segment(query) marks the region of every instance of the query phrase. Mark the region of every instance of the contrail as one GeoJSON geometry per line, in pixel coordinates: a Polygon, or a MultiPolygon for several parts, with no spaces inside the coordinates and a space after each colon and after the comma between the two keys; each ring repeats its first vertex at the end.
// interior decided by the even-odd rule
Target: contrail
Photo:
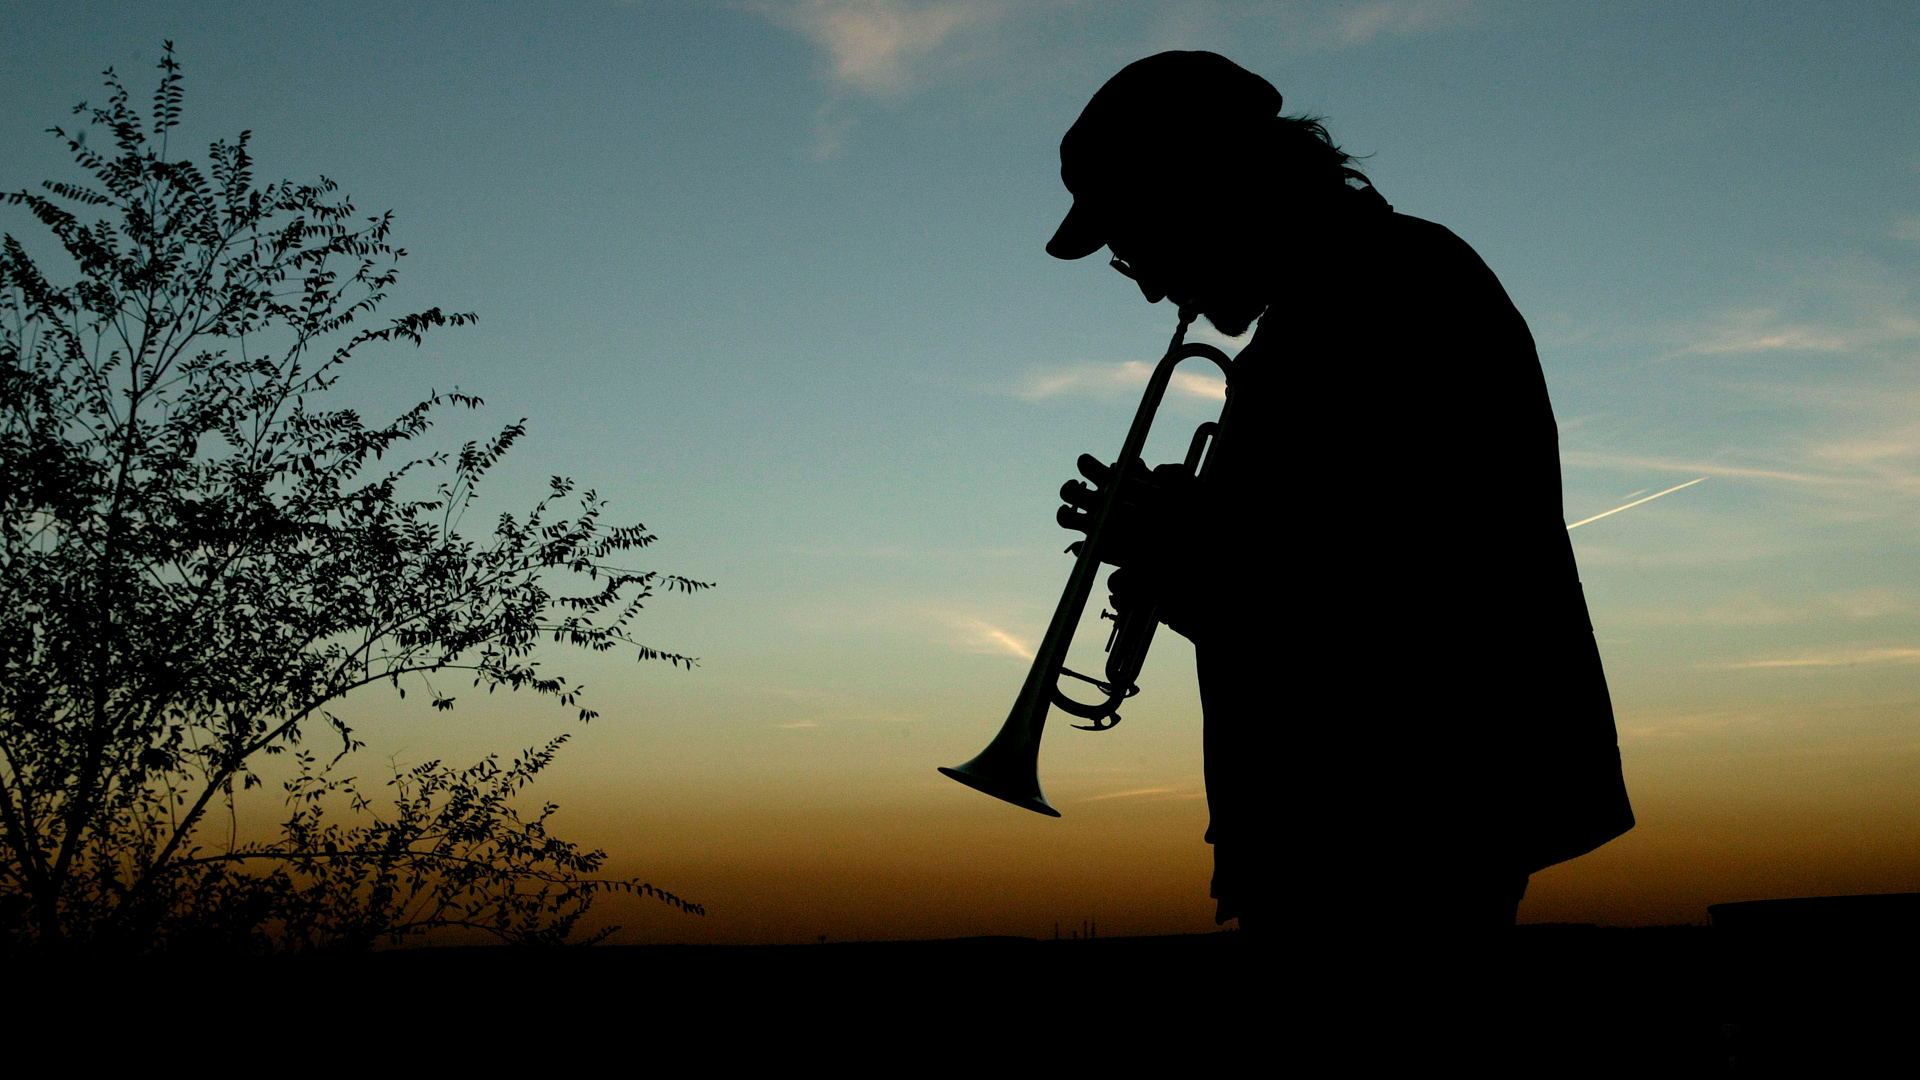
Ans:
{"type": "Polygon", "coordinates": [[[1571,524],[1565,527],[1570,530],[1633,507],[1654,499],[1700,482],[1709,477],[1703,476],[1645,497],[1571,524]]]}

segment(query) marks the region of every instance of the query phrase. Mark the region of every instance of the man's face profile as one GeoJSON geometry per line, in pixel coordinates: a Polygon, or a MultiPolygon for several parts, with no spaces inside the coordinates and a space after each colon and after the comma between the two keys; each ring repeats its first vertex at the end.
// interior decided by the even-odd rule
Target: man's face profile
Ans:
{"type": "Polygon", "coordinates": [[[1180,307],[1195,309],[1222,333],[1233,338],[1243,335],[1269,304],[1265,284],[1270,274],[1255,264],[1249,248],[1260,246],[1246,226],[1254,215],[1244,213],[1225,191],[1217,193],[1211,205],[1200,193],[1183,193],[1155,201],[1176,207],[1172,214],[1160,206],[1115,206],[1108,222],[1108,249],[1118,263],[1114,268],[1133,280],[1150,304],[1167,297],[1180,307]]]}
{"type": "Polygon", "coordinates": [[[1240,169],[1220,169],[1209,152],[1243,143],[1279,114],[1283,98],[1271,84],[1215,53],[1167,52],[1130,64],[1099,89],[1061,142],[1061,177],[1076,201],[1047,247],[1055,258],[1078,260],[1106,246],[1149,303],[1165,298],[1206,317],[1221,333],[1240,337],[1266,308],[1275,276],[1272,268],[1251,255],[1274,250],[1269,235],[1274,211],[1266,192],[1253,190],[1257,179],[1240,169]]]}

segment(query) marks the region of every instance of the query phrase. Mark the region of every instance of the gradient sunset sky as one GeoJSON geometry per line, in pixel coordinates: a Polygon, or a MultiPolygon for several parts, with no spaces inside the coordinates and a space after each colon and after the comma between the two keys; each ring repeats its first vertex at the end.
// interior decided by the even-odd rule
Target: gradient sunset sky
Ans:
{"type": "MultiPolygon", "coordinates": [[[[1042,247],[1070,200],[1057,180],[1057,141],[1093,91],[1125,63],[1168,48],[1217,50],[1276,83],[1290,112],[1318,113],[1399,211],[1445,224],[1480,251],[1532,325],[1559,420],[1569,522],[1703,476],[1705,480],[1572,533],[1612,691],[1637,829],[1596,853],[1536,875],[1522,922],[1699,923],[1711,902],[1920,889],[1920,7],[1911,2],[1732,3],[1385,0],[1148,3],[1053,0],[455,3],[60,3],[0,5],[0,191],[74,176],[50,135],[114,64],[143,99],[165,38],[186,66],[187,111],[176,149],[252,130],[261,179],[333,177],[367,214],[393,208],[407,259],[389,314],[433,306],[478,312],[478,326],[434,335],[425,349],[363,354],[340,397],[382,415],[457,384],[490,404],[430,440],[442,447],[526,416],[531,434],[496,474],[488,509],[524,508],[553,473],[576,477],[661,536],[645,565],[720,583],[713,593],[659,600],[642,628],[651,643],[701,657],[693,672],[553,650],[548,665],[585,682],[601,718],[583,729],[542,698],[463,697],[451,715],[373,691],[344,710],[371,742],[359,772],[576,737],[538,792],[564,806],[555,828],[611,852],[614,866],[705,904],[704,920],[645,902],[607,905],[627,941],[778,941],[1044,933],[1097,916],[1106,935],[1210,930],[1197,694],[1186,642],[1163,632],[1123,726],[1102,736],[1052,726],[1041,763],[1057,822],[991,800],[935,774],[976,754],[1003,719],[1069,569],[1053,495],[1081,451],[1112,456],[1174,319],[1101,263],[1053,261],[1042,247]]],[[[1403,475],[1348,475],[1386,501],[1415,478],[1458,490],[1454,515],[1404,523],[1408,558],[1506,495],[1507,469],[1408,446],[1403,475]]],[[[1289,667],[1288,567],[1270,567],[1257,590],[1272,608],[1280,723],[1344,724],[1364,703],[1289,667]]],[[[1157,457],[1172,457],[1217,406],[1218,385],[1190,379],[1162,413],[1157,457]]],[[[1271,500],[1296,528],[1313,529],[1315,507],[1288,501],[1294,477],[1346,471],[1352,447],[1327,444],[1310,460],[1275,463],[1271,500]]],[[[1448,630],[1446,611],[1406,611],[1390,639],[1354,643],[1391,679],[1395,657],[1448,630]]],[[[1498,694],[1499,645],[1459,676],[1459,700],[1498,694]]],[[[1233,170],[1233,152],[1194,146],[1195,170],[1233,170]]],[[[33,233],[25,213],[8,210],[0,231],[33,233]]],[[[1273,761],[1276,786],[1313,762],[1273,761]]],[[[1353,445],[1389,436],[1354,418],[1353,445]]],[[[1320,417],[1347,403],[1298,401],[1320,417]]]]}

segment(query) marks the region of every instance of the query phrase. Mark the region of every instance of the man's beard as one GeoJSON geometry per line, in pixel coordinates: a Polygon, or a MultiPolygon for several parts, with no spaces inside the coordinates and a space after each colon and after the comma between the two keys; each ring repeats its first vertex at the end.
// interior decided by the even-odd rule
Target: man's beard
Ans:
{"type": "Polygon", "coordinates": [[[1242,300],[1241,302],[1225,302],[1206,309],[1202,313],[1210,325],[1225,336],[1237,338],[1247,333],[1253,322],[1263,314],[1267,305],[1242,300]]]}

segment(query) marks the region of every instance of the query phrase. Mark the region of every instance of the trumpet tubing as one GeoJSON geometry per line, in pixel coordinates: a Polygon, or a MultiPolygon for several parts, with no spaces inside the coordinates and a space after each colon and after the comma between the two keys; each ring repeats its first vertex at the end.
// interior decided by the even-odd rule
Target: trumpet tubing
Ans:
{"type": "Polygon", "coordinates": [[[1217,365],[1228,380],[1227,402],[1216,421],[1199,425],[1190,443],[1185,464],[1190,473],[1204,478],[1212,465],[1232,408],[1232,359],[1214,346],[1183,342],[1194,313],[1184,310],[1164,358],[1156,365],[1079,552],[1065,589],[1010,714],[986,749],[961,766],[940,768],[939,772],[987,794],[1048,816],[1061,816],[1047,801],[1038,780],[1037,756],[1048,713],[1055,706],[1090,723],[1074,727],[1103,731],[1119,723],[1119,705],[1139,690],[1136,681],[1159,621],[1157,605],[1135,605],[1117,617],[1102,679],[1070,671],[1064,662],[1101,565],[1101,539],[1110,527],[1129,468],[1137,461],[1176,366],[1187,360],[1201,357],[1217,365]],[[1084,703],[1066,694],[1059,684],[1063,676],[1092,684],[1105,700],[1084,703]]]}

